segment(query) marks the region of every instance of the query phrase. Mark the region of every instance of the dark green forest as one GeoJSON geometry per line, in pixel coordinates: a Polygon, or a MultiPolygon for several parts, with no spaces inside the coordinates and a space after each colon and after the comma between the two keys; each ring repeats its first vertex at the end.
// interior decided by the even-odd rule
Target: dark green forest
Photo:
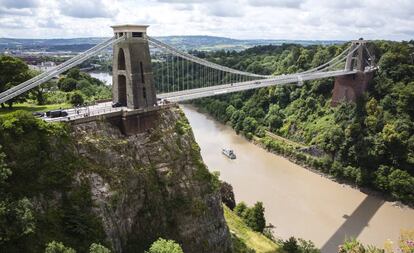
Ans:
{"type": "MultiPolygon", "coordinates": [[[[376,41],[369,44],[369,50],[375,54],[377,64],[379,68],[366,93],[355,103],[343,103],[336,107],[330,105],[334,82],[333,78],[305,82],[303,86],[290,85],[270,87],[193,101],[198,107],[208,112],[220,121],[231,125],[235,130],[248,138],[259,142],[271,151],[290,157],[300,163],[356,185],[382,192],[386,196],[410,204],[414,204],[414,129],[413,125],[414,111],[414,42],[400,42],[376,41]],[[302,152],[298,149],[269,137],[268,132],[273,133],[300,143],[318,148],[324,155],[316,157],[302,152]]],[[[279,46],[259,46],[240,52],[227,52],[199,53],[198,56],[205,57],[210,60],[232,68],[263,74],[273,74],[292,73],[315,67],[337,55],[348,45],[318,46],[283,45],[279,46]]]]}

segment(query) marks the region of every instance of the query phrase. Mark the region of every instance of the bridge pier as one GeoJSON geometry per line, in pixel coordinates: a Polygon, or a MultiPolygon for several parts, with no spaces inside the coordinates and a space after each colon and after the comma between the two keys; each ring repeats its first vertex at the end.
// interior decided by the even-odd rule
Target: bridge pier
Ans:
{"type": "Polygon", "coordinates": [[[151,59],[148,42],[146,38],[146,32],[147,26],[131,25],[122,25],[118,26],[112,26],[116,37],[124,37],[125,39],[113,45],[113,102],[132,109],[141,109],[156,106],[156,92],[152,70],[151,59]]]}
{"type": "Polygon", "coordinates": [[[343,102],[356,102],[357,98],[363,95],[363,94],[367,89],[373,77],[374,72],[364,72],[358,71],[357,73],[350,75],[339,76],[335,78],[335,82],[332,96],[331,105],[334,107],[343,102]]]}
{"type": "Polygon", "coordinates": [[[367,41],[362,39],[353,41],[352,40],[351,48],[351,52],[347,57],[345,65],[345,70],[351,71],[352,70],[358,71],[354,74],[341,76],[336,77],[332,96],[331,105],[334,107],[343,102],[356,102],[357,98],[363,95],[363,94],[367,89],[371,80],[372,80],[374,72],[369,69],[367,71],[367,67],[371,67],[373,60],[370,56],[366,46],[367,41]]]}

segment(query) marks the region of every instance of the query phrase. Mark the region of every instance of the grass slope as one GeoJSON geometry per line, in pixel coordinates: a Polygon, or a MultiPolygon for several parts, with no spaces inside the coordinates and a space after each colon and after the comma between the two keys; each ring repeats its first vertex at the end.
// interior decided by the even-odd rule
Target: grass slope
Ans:
{"type": "Polygon", "coordinates": [[[234,250],[235,253],[248,253],[252,252],[261,253],[278,253],[283,252],[278,245],[263,235],[250,229],[243,221],[243,220],[232,211],[226,206],[224,206],[224,213],[226,221],[232,235],[234,250]]]}
{"type": "Polygon", "coordinates": [[[15,103],[12,108],[7,108],[9,107],[4,108],[0,108],[0,115],[4,115],[18,110],[22,110],[30,112],[43,112],[51,110],[55,110],[60,108],[65,109],[73,107],[71,105],[66,103],[58,104],[39,105],[28,103],[15,103]]]}

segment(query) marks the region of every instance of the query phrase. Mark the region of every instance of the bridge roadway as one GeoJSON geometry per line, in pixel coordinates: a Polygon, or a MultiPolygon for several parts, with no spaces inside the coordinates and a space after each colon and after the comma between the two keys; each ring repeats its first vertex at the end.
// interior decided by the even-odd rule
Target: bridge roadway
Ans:
{"type": "Polygon", "coordinates": [[[99,103],[95,105],[80,107],[73,108],[64,110],[69,114],[65,117],[51,118],[46,117],[42,117],[42,119],[48,122],[50,122],[69,121],[87,117],[101,115],[113,112],[115,112],[123,110],[130,110],[125,107],[120,107],[112,108],[112,102],[102,102],[104,103],[99,103]]]}
{"type": "Polygon", "coordinates": [[[218,95],[241,91],[271,86],[275,85],[279,85],[298,82],[300,85],[303,81],[321,79],[323,78],[354,74],[358,72],[353,70],[351,71],[340,70],[338,71],[333,71],[310,73],[299,75],[295,74],[289,75],[285,75],[277,76],[273,78],[263,79],[251,81],[229,84],[219,85],[180,91],[177,92],[163,93],[156,96],[161,99],[165,99],[171,102],[179,102],[194,99],[218,95]]]}
{"type": "MultiPolygon", "coordinates": [[[[328,72],[312,73],[300,75],[295,74],[291,75],[283,75],[273,78],[229,84],[219,85],[182,91],[160,94],[156,96],[161,100],[158,105],[162,105],[163,104],[162,100],[166,100],[170,102],[179,102],[194,99],[224,94],[241,91],[271,86],[305,81],[337,76],[352,74],[356,73],[358,71],[347,71],[342,70],[338,71],[332,71],[328,72]]],[[[129,109],[126,107],[120,107],[112,108],[112,102],[104,102],[99,104],[83,107],[73,108],[65,110],[68,114],[66,117],[52,118],[43,117],[44,120],[48,122],[69,121],[87,117],[102,115],[109,113],[121,111],[133,111],[133,109],[129,109]]]]}

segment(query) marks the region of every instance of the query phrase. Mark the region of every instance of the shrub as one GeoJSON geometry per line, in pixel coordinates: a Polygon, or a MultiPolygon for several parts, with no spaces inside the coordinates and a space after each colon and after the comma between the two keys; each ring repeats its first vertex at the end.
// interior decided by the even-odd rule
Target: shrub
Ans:
{"type": "Polygon", "coordinates": [[[179,244],[172,240],[166,240],[162,238],[159,238],[158,240],[153,243],[147,253],[184,253],[180,245],[179,244]]]}
{"type": "Polygon", "coordinates": [[[91,253],[111,253],[111,251],[105,247],[99,244],[94,243],[92,244],[91,245],[89,251],[91,253]]]}
{"type": "Polygon", "coordinates": [[[296,239],[295,237],[291,237],[287,240],[282,242],[282,246],[283,250],[287,253],[320,253],[320,249],[316,248],[313,242],[304,240],[300,238],[296,239]]]}
{"type": "Polygon", "coordinates": [[[234,211],[239,217],[243,217],[246,210],[247,209],[248,209],[247,205],[243,202],[239,202],[241,203],[238,203],[234,209],[234,211]]]}
{"type": "Polygon", "coordinates": [[[249,227],[255,231],[258,232],[262,233],[264,230],[266,222],[265,220],[263,203],[261,202],[257,202],[253,207],[249,208],[244,202],[239,202],[234,209],[234,211],[238,216],[242,218],[249,227]]]}
{"type": "Polygon", "coordinates": [[[84,102],[84,98],[82,93],[78,91],[73,92],[70,96],[70,101],[69,101],[72,105],[77,106],[79,106],[83,104],[84,102]]]}
{"type": "Polygon", "coordinates": [[[257,202],[253,207],[248,209],[245,213],[244,219],[247,225],[253,229],[255,231],[262,233],[265,227],[266,223],[264,215],[265,210],[262,202],[257,202]]]}
{"type": "Polygon", "coordinates": [[[64,78],[60,80],[59,79],[58,85],[59,89],[63,91],[68,92],[75,90],[77,85],[77,80],[76,80],[72,78],[64,78]]]}
{"type": "Polygon", "coordinates": [[[75,253],[77,252],[73,249],[69,247],[66,247],[63,243],[54,241],[53,241],[49,243],[48,243],[45,250],[45,253],[75,253]]]}
{"type": "Polygon", "coordinates": [[[283,242],[283,247],[282,245],[283,250],[287,252],[288,253],[299,253],[299,247],[297,241],[295,237],[290,237],[288,240],[284,241],[283,242]]]}

